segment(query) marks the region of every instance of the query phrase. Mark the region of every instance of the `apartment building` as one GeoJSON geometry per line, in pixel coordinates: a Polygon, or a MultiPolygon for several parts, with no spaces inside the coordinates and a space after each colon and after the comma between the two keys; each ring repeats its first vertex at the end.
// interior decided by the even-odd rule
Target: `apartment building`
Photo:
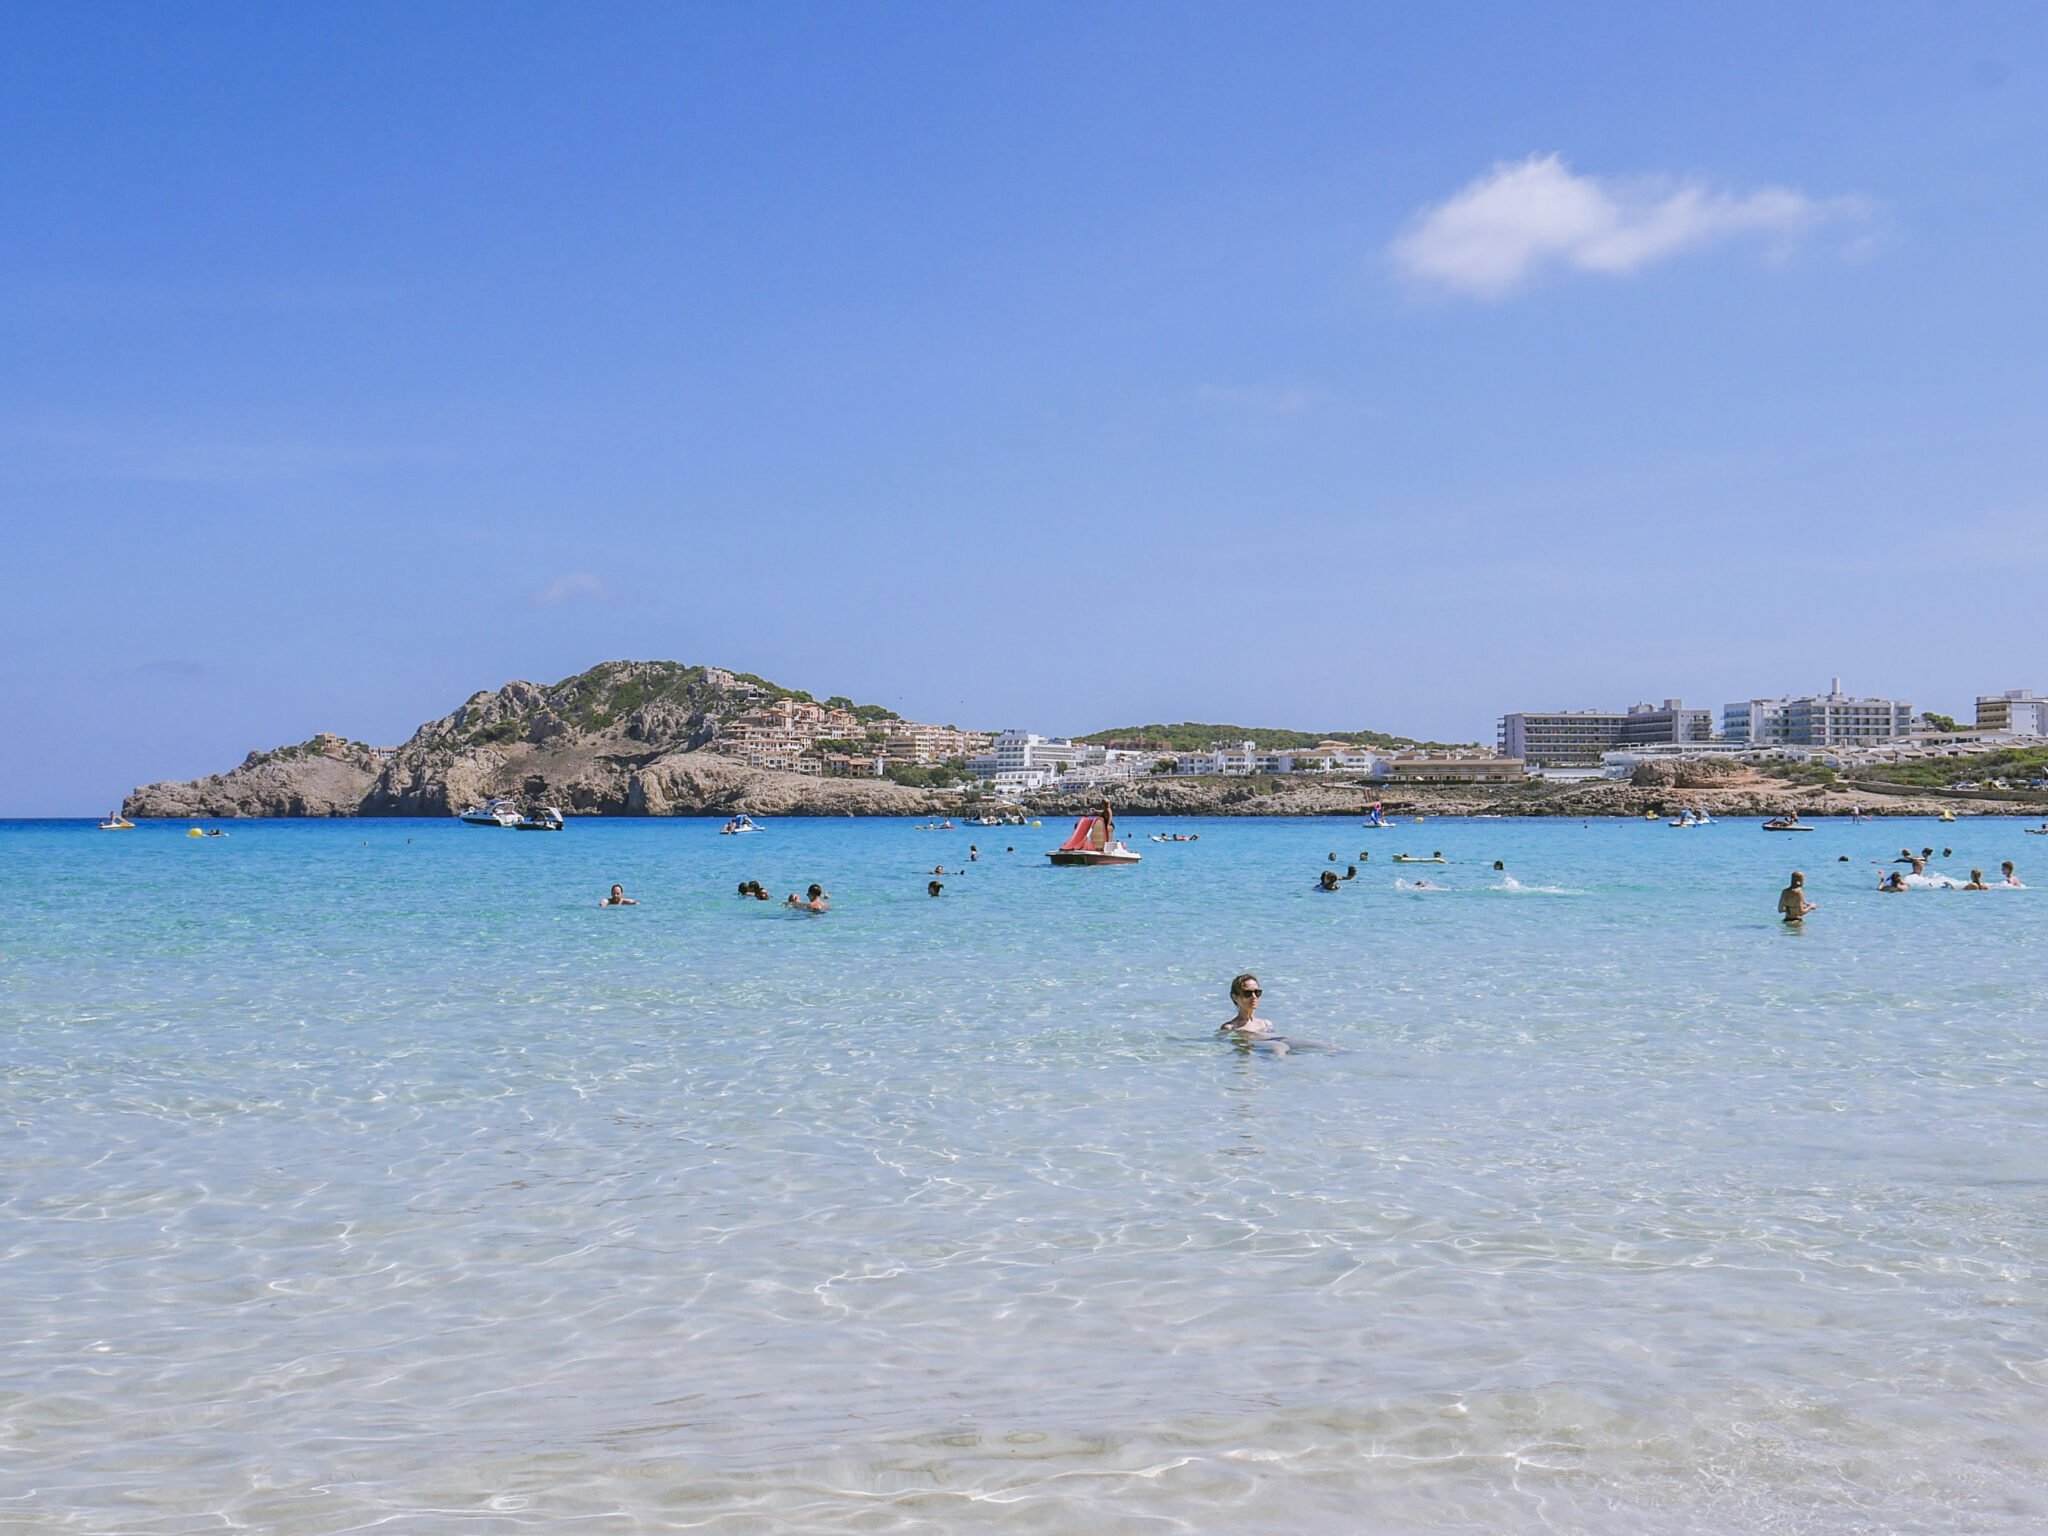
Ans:
{"type": "Polygon", "coordinates": [[[1536,767],[1589,767],[1599,765],[1605,752],[1627,746],[1710,740],[1713,734],[1711,710],[1686,708],[1682,699],[1666,698],[1660,706],[1642,702],[1621,713],[1594,710],[1514,713],[1501,716],[1497,743],[1502,759],[1517,759],[1536,767]]]}
{"type": "Polygon", "coordinates": [[[1755,747],[1777,745],[1820,746],[1856,746],[1906,736],[1912,731],[1913,708],[1910,702],[1875,698],[1854,698],[1843,693],[1837,677],[1829,695],[1753,699],[1725,705],[1722,714],[1722,735],[1727,741],[1755,747]]]}
{"type": "Polygon", "coordinates": [[[2048,737],[2048,698],[2038,698],[2029,690],[2007,690],[2002,694],[1977,696],[1975,704],[1975,724],[1978,729],[2048,737]]]}

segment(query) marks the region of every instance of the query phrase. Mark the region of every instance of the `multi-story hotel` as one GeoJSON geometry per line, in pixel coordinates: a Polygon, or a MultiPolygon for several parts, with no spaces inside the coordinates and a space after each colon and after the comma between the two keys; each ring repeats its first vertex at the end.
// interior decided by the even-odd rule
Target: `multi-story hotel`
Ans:
{"type": "Polygon", "coordinates": [[[1627,746],[1708,741],[1712,736],[1712,711],[1686,708],[1681,699],[1666,699],[1661,707],[1644,703],[1619,713],[1592,711],[1521,712],[1501,716],[1498,739],[1501,757],[1521,760],[1535,767],[1598,767],[1604,752],[1627,746]]]}
{"type": "Polygon", "coordinates": [[[1979,729],[2012,732],[2018,734],[2048,736],[2048,698],[2038,698],[2028,689],[1976,697],[1975,724],[1979,729]]]}
{"type": "Polygon", "coordinates": [[[1829,695],[1755,699],[1728,704],[1723,708],[1723,735],[1728,742],[1758,747],[1777,745],[1824,746],[1865,745],[1911,734],[1914,709],[1910,702],[1875,698],[1852,698],[1842,693],[1838,677],[1829,695]]]}

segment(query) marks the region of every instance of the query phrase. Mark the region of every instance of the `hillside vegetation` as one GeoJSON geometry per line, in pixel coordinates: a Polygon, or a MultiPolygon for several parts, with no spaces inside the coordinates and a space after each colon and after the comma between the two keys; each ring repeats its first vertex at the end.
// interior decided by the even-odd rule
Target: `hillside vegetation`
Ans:
{"type": "Polygon", "coordinates": [[[1969,756],[1888,764],[1857,765],[1852,777],[1928,787],[1951,787],[1959,785],[1990,787],[1990,780],[2003,779],[2012,787],[2024,787],[2048,774],[2048,748],[2009,748],[1969,756]]]}
{"type": "Polygon", "coordinates": [[[1246,727],[1237,725],[1184,722],[1173,724],[1146,724],[1101,731],[1074,739],[1091,744],[1123,748],[1186,752],[1205,752],[1218,745],[1253,740],[1263,749],[1294,750],[1313,748],[1325,740],[1381,749],[1407,748],[1438,749],[1457,744],[1429,742],[1373,731],[1334,731],[1315,733],[1283,729],[1246,727]]]}

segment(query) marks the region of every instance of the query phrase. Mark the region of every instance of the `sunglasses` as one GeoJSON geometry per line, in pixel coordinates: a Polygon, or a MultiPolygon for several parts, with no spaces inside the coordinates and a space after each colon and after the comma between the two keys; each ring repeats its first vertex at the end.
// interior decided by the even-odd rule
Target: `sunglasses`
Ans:
{"type": "Polygon", "coordinates": [[[1240,995],[1248,997],[1257,997],[1262,996],[1262,989],[1254,987],[1250,988],[1241,989],[1240,995]]]}

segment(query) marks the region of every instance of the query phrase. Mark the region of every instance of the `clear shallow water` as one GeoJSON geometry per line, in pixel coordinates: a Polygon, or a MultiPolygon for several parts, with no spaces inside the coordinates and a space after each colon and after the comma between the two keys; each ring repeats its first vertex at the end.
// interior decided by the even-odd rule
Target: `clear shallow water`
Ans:
{"type": "Polygon", "coordinates": [[[1958,872],[2012,858],[2048,887],[2048,841],[1993,819],[1759,835],[1752,821],[1678,834],[1651,823],[1447,822],[1371,834],[1339,821],[1150,822],[1204,831],[1126,871],[1048,869],[1061,827],[917,833],[906,822],[788,821],[741,839],[699,821],[581,822],[542,838],[425,822],[231,824],[229,839],[0,823],[0,1528],[89,1532],[1326,1532],[2033,1531],[2048,1523],[2048,892],[1875,894],[1873,858],[1932,841],[1958,872]],[[1274,1019],[1345,1053],[1243,1054],[1215,1041],[1229,975],[1256,968],[1274,1019]],[[813,918],[734,898],[749,875],[780,893],[822,879],[838,910],[813,918]],[[1771,906],[1795,857],[1821,906],[1802,935],[1782,932],[1771,906]],[[1410,870],[1454,890],[1400,893],[1390,854],[1439,848],[1461,863],[1410,870]],[[1374,861],[1338,896],[1310,889],[1326,850],[1374,861]],[[645,904],[596,909],[614,879],[645,904]],[[948,893],[922,894],[942,856],[948,893]]]}

